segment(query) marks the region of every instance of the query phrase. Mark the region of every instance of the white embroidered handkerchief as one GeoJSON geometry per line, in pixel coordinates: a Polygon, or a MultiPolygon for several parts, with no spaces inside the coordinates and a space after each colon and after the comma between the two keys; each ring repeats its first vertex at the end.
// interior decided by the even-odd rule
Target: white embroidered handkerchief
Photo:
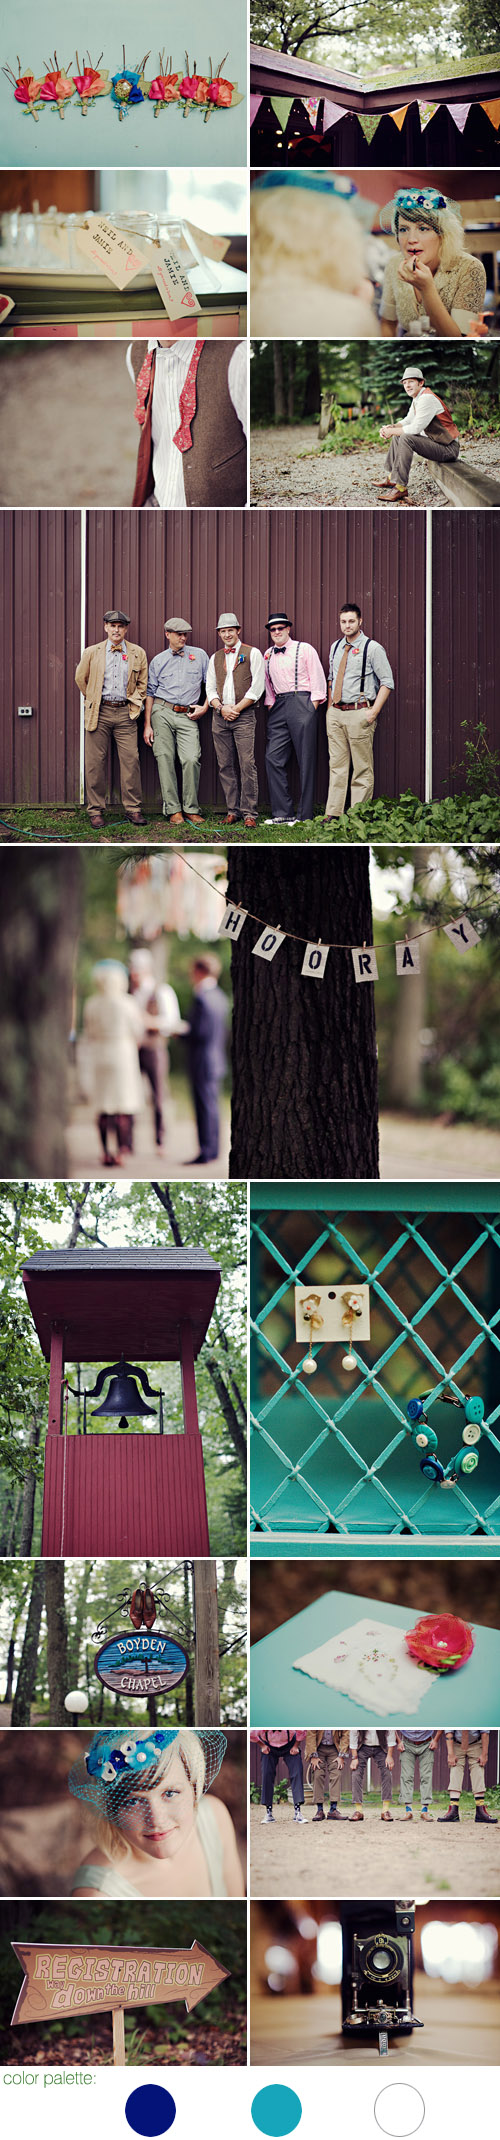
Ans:
{"type": "Polygon", "coordinates": [[[399,1627],[392,1630],[387,1624],[368,1617],[355,1623],[294,1662],[294,1668],[346,1695],[370,1715],[414,1715],[426,1691],[439,1675],[421,1669],[409,1655],[404,1638],[405,1630],[399,1627]]]}

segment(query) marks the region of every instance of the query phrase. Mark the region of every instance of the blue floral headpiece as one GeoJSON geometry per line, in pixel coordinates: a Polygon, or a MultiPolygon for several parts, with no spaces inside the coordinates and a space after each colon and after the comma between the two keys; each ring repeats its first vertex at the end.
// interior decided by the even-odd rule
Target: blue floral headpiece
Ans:
{"type": "Polygon", "coordinates": [[[460,219],[460,211],[458,203],[447,199],[439,190],[431,186],[418,189],[398,189],[393,199],[380,210],[380,224],[383,229],[395,233],[399,216],[408,215],[417,219],[419,211],[430,219],[435,228],[440,231],[442,213],[449,209],[460,219]]]}
{"type": "MultiPolygon", "coordinates": [[[[163,1754],[179,1737],[179,1728],[171,1727],[145,1732],[138,1730],[131,1733],[109,1730],[95,1733],[85,1754],[71,1768],[68,1778],[68,1786],[73,1795],[90,1803],[95,1810],[105,1813],[113,1787],[127,1786],[128,1782],[139,1781],[155,1770],[163,1754]]],[[[225,1734],[218,1730],[197,1729],[188,1735],[197,1740],[201,1746],[205,1762],[204,1791],[208,1790],[222,1764],[227,1745],[225,1734]]]]}

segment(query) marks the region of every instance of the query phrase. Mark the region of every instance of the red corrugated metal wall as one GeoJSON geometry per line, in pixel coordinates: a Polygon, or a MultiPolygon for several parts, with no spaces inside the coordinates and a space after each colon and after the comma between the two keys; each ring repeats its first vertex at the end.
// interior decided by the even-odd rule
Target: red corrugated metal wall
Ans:
{"type": "Polygon", "coordinates": [[[0,615],[2,719],[0,725],[0,796],[3,804],[28,805],[74,802],[79,792],[79,739],[80,705],[73,681],[80,648],[80,512],[3,511],[0,515],[0,615]],[[19,704],[34,706],[32,717],[18,717],[19,704]]]}
{"type": "Polygon", "coordinates": [[[94,1435],[87,1438],[47,1435],[45,1454],[43,1511],[41,1555],[141,1556],[145,1555],[204,1556],[210,1553],[201,1436],[94,1435]]]}
{"type": "Polygon", "coordinates": [[[476,513],[444,511],[435,513],[432,520],[434,601],[433,630],[433,793],[436,797],[463,789],[463,777],[451,779],[451,769],[464,755],[464,733],[461,724],[466,720],[472,726],[481,719],[486,724],[490,745],[500,748],[500,706],[498,690],[498,614],[500,587],[500,524],[495,510],[476,513]]]}
{"type": "MultiPolygon", "coordinates": [[[[398,522],[384,512],[306,513],[276,512],[148,514],[125,512],[90,512],[88,520],[88,639],[101,636],[103,608],[120,604],[131,613],[133,635],[152,652],[162,648],[164,615],[182,613],[191,620],[193,641],[212,651],[217,643],[216,624],[220,608],[239,610],[244,637],[266,646],[265,622],[270,604],[290,604],[297,632],[317,645],[326,666],[331,639],[337,636],[339,604],[347,597],[361,601],[367,631],[386,643],[398,685],[379,726],[376,747],[377,791],[398,794],[409,784],[423,794],[424,758],[424,683],[425,515],[410,511],[398,522]]],[[[208,720],[202,720],[201,802],[222,804],[208,720]]],[[[324,715],[318,764],[318,804],[327,800],[327,758],[324,715]]],[[[144,751],[144,795],[157,796],[156,770],[149,752],[144,751]]],[[[260,710],[257,754],[262,797],[266,792],[264,770],[265,722],[260,710]]]]}

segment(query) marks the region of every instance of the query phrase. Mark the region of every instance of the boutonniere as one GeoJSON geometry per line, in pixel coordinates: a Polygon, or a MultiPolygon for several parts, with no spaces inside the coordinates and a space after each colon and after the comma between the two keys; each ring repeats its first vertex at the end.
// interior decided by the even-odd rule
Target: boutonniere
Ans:
{"type": "Polygon", "coordinates": [[[134,106],[142,104],[145,98],[144,68],[149,54],[145,55],[143,61],[132,69],[126,67],[125,47],[123,45],[123,67],[120,73],[115,74],[112,78],[111,89],[110,93],[112,102],[118,107],[118,116],[120,121],[124,120],[128,106],[134,106]]]}
{"type": "Polygon", "coordinates": [[[53,111],[57,111],[62,120],[64,116],[65,101],[75,95],[75,83],[59,66],[56,53],[54,51],[54,61],[52,69],[47,72],[40,86],[40,97],[43,103],[50,103],[53,111]]]}
{"type": "Polygon", "coordinates": [[[195,655],[193,651],[192,650],[188,650],[188,657],[190,661],[194,661],[195,659],[195,655]]]}
{"type": "Polygon", "coordinates": [[[242,651],[240,651],[238,658],[237,666],[244,662],[244,655],[242,651]]]}

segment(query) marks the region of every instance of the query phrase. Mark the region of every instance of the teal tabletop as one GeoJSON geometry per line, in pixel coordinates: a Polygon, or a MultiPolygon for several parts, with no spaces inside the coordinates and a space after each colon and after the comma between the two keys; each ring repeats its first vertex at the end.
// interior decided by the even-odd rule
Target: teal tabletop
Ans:
{"type": "MultiPolygon", "coordinates": [[[[400,1630],[410,1628],[421,1615],[418,1607],[413,1611],[337,1591],[328,1593],[252,1647],[250,1655],[250,1722],[253,1727],[370,1725],[375,1720],[360,1705],[294,1668],[294,1660],[371,1614],[390,1627],[400,1630]]],[[[500,1632],[471,1623],[475,1642],[473,1655],[460,1670],[430,1681],[414,1714],[404,1719],[410,1728],[427,1724],[454,1727],[461,1725],[492,1727],[500,1725],[500,1632]]],[[[381,1726],[401,1724],[401,1715],[389,1715],[375,1719],[381,1726]]],[[[467,1617],[465,1594],[462,1616],[467,1617]]]]}

